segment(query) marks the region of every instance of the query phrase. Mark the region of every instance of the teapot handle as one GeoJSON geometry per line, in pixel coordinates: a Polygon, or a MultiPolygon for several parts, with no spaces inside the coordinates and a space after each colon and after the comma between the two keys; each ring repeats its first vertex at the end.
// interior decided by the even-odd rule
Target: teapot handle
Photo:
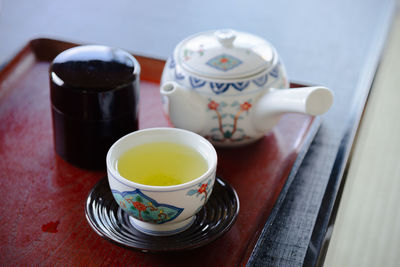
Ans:
{"type": "Polygon", "coordinates": [[[330,89],[320,86],[314,86],[310,87],[305,87],[286,89],[277,89],[271,88],[269,93],[268,93],[262,97],[260,105],[263,114],[273,114],[291,112],[307,114],[313,116],[320,115],[328,111],[333,103],[334,94],[330,89]]]}

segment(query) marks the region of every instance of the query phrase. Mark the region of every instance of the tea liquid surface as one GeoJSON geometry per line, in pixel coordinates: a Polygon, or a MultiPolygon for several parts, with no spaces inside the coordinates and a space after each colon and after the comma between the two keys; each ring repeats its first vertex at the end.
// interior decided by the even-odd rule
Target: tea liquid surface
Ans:
{"type": "Polygon", "coordinates": [[[207,163],[203,156],[192,148],[188,146],[180,144],[168,142],[156,142],[137,146],[125,152],[117,161],[117,169],[121,176],[136,183],[155,186],[166,186],[182,184],[197,178],[206,172],[208,168],[207,163]]]}

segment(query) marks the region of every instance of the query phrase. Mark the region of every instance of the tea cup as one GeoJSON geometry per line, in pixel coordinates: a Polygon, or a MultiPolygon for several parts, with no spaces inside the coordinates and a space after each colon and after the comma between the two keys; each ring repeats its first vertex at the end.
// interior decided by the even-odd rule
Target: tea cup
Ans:
{"type": "Polygon", "coordinates": [[[111,146],[106,157],[107,173],[109,185],[115,200],[123,211],[128,212],[130,222],[136,229],[146,234],[159,236],[176,234],[185,230],[191,226],[195,220],[195,214],[200,211],[211,195],[215,180],[217,161],[217,154],[212,144],[201,136],[191,131],[175,128],[149,128],[130,133],[122,137],[111,146]],[[206,162],[206,171],[196,178],[182,184],[163,186],[148,185],[135,182],[122,176],[118,168],[118,161],[123,154],[129,150],[145,144],[165,142],[187,146],[203,157],[206,162]]]}

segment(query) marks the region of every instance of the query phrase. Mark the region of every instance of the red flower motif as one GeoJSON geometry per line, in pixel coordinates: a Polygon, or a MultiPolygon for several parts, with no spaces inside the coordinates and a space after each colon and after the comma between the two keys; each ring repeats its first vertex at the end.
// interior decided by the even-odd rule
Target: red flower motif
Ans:
{"type": "Polygon", "coordinates": [[[217,110],[219,106],[220,105],[216,102],[212,100],[211,100],[209,104],[208,103],[208,108],[211,110],[217,110]]]}
{"type": "Polygon", "coordinates": [[[244,103],[240,105],[241,110],[244,111],[248,111],[252,106],[250,103],[246,102],[244,102],[244,103]]]}
{"type": "Polygon", "coordinates": [[[135,208],[139,211],[144,211],[146,210],[146,206],[145,205],[141,203],[136,201],[137,202],[134,202],[132,203],[135,208]]]}
{"type": "Polygon", "coordinates": [[[228,60],[227,58],[221,58],[220,61],[221,63],[225,63],[229,61],[228,60]]]}
{"type": "Polygon", "coordinates": [[[207,184],[202,184],[200,188],[199,187],[198,191],[200,194],[206,192],[206,191],[208,184],[206,183],[207,184]]]}

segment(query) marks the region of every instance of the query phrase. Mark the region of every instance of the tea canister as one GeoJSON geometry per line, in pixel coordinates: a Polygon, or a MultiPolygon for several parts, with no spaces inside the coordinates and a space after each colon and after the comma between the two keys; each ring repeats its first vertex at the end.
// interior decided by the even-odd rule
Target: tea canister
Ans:
{"type": "Polygon", "coordinates": [[[55,149],[58,155],[71,164],[88,169],[105,169],[105,160],[106,154],[110,146],[118,139],[124,135],[138,129],[138,110],[140,65],[132,55],[120,49],[97,45],[86,45],[72,48],[64,51],[55,57],[50,67],[50,91],[54,138],[55,149]]]}

